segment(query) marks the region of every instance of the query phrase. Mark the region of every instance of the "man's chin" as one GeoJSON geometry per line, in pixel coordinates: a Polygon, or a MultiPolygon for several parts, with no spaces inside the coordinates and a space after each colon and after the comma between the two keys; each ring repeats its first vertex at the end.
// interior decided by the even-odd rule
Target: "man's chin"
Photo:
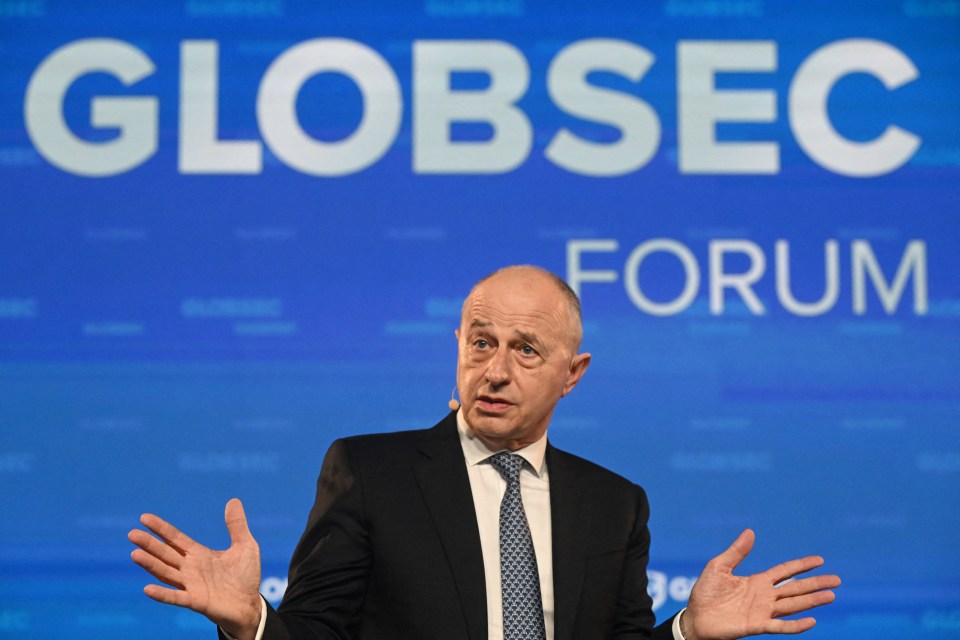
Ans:
{"type": "Polygon", "coordinates": [[[501,414],[490,414],[476,409],[467,413],[465,417],[467,423],[474,435],[486,438],[506,438],[510,436],[513,430],[513,426],[507,418],[507,417],[501,414]]]}
{"type": "Polygon", "coordinates": [[[468,425],[475,429],[502,427],[506,421],[503,415],[485,413],[476,409],[466,415],[468,425]]]}

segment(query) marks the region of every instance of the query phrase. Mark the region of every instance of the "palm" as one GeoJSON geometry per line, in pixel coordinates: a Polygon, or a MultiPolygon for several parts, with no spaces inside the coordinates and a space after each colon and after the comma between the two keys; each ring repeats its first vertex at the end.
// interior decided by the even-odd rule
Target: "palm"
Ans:
{"type": "Polygon", "coordinates": [[[216,551],[192,541],[184,549],[183,563],[180,570],[184,591],[190,599],[189,608],[199,611],[212,618],[229,617],[230,603],[240,600],[248,594],[258,590],[260,579],[260,564],[259,551],[256,546],[234,544],[225,551],[216,551]]]}
{"type": "Polygon", "coordinates": [[[748,576],[735,576],[732,572],[753,548],[754,533],[746,529],[727,550],[709,562],[692,590],[684,622],[689,631],[686,636],[691,640],[727,640],[765,633],[788,634],[800,633],[813,627],[816,621],[811,617],[794,620],[783,620],[783,616],[790,616],[833,601],[835,595],[830,590],[840,584],[838,576],[816,576],[793,581],[792,578],[820,566],[824,560],[816,555],[783,563],[763,572],[748,576]]]}
{"type": "Polygon", "coordinates": [[[260,581],[260,558],[258,545],[248,530],[240,500],[230,500],[225,511],[225,518],[231,537],[231,547],[222,551],[216,551],[196,542],[157,516],[146,514],[140,519],[143,524],[161,539],[156,538],[141,530],[131,530],[129,537],[139,548],[132,553],[132,559],[156,578],[173,588],[152,584],[145,588],[146,595],[160,602],[184,607],[201,613],[233,635],[239,637],[252,624],[255,630],[260,614],[258,590],[260,581]]]}

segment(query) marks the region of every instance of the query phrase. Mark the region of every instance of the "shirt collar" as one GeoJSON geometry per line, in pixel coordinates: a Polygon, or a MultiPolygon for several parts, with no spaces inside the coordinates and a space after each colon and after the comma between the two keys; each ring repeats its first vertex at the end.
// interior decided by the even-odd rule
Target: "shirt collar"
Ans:
{"type": "MultiPolygon", "coordinates": [[[[499,451],[490,449],[482,439],[474,435],[463,415],[463,411],[458,411],[456,416],[460,442],[468,466],[473,466],[483,462],[499,451]]],[[[547,437],[545,432],[537,441],[511,453],[521,456],[528,463],[529,467],[538,477],[542,477],[544,471],[547,437]]]]}

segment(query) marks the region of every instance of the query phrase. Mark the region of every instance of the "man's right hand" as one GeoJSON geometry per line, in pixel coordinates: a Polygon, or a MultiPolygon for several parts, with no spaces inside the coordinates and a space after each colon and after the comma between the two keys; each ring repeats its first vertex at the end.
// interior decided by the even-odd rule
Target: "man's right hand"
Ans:
{"type": "Polygon", "coordinates": [[[144,588],[145,595],[162,603],[185,607],[204,615],[237,640],[251,640],[255,637],[261,616],[261,602],[259,592],[261,573],[259,548],[248,527],[242,504],[236,497],[226,504],[225,521],[231,540],[231,546],[223,551],[215,551],[196,542],[162,519],[152,514],[144,514],[139,521],[157,537],[139,529],[132,530],[127,536],[138,548],[131,553],[132,560],[157,579],[173,588],[152,584],[144,588]]]}

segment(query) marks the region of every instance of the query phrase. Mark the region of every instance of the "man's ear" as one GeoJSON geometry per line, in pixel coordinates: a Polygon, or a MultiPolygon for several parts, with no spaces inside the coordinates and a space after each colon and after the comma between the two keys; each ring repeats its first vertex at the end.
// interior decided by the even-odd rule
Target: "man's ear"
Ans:
{"type": "Polygon", "coordinates": [[[573,358],[570,365],[567,378],[564,385],[563,396],[570,393],[583,376],[587,369],[591,360],[591,354],[587,353],[581,353],[573,358]]]}

